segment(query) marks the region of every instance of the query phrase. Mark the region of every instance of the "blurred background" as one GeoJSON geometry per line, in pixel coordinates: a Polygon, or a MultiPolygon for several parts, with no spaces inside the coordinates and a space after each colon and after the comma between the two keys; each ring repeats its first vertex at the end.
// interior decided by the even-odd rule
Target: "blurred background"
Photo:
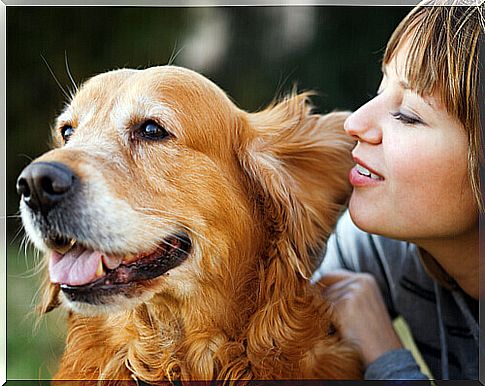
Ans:
{"type": "Polygon", "coordinates": [[[275,97],[289,91],[296,84],[299,90],[316,90],[319,94],[313,100],[319,112],[328,112],[335,109],[354,110],[374,95],[380,81],[380,61],[387,41],[393,30],[408,11],[410,7],[376,7],[299,6],[295,7],[195,7],[191,8],[111,7],[7,7],[7,241],[7,379],[49,379],[55,371],[65,336],[64,313],[58,309],[39,321],[35,313],[36,293],[41,275],[36,274],[35,252],[21,244],[24,236],[18,216],[18,198],[15,191],[15,180],[24,166],[48,149],[50,126],[63,107],[66,98],[50,72],[49,66],[64,89],[73,89],[67,70],[68,66],[77,85],[95,74],[122,67],[140,68],[171,63],[193,69],[208,77],[226,91],[239,107],[252,111],[261,109],[275,97]]]}

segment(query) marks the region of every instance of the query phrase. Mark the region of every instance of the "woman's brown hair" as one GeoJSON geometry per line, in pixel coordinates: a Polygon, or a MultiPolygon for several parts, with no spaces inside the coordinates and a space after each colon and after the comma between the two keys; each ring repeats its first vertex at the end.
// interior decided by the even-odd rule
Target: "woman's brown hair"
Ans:
{"type": "Polygon", "coordinates": [[[414,8],[400,23],[389,40],[383,59],[384,66],[389,63],[404,40],[410,39],[410,47],[405,66],[405,75],[411,88],[421,95],[437,94],[449,113],[461,122],[468,135],[468,171],[470,183],[480,210],[485,211],[480,188],[479,169],[483,159],[481,139],[479,96],[479,51],[480,43],[483,39],[484,23],[483,14],[484,10],[483,1],[468,6],[460,5],[440,5],[435,1],[426,1],[414,8]]]}

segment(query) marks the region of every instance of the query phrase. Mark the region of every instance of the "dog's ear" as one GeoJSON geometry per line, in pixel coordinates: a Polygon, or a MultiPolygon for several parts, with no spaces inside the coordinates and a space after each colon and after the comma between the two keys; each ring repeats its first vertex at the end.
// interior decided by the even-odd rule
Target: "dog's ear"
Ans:
{"type": "Polygon", "coordinates": [[[240,147],[237,151],[242,167],[249,179],[251,189],[257,200],[264,225],[269,231],[274,243],[286,242],[294,252],[290,258],[294,259],[293,264],[304,276],[309,276],[314,268],[312,256],[322,249],[324,242],[332,230],[338,215],[350,192],[348,174],[352,164],[351,150],[355,142],[343,131],[343,124],[349,113],[345,112],[335,112],[324,115],[314,114],[309,101],[310,93],[303,93],[298,95],[294,94],[260,112],[250,114],[246,113],[242,115],[239,133],[240,147]]]}

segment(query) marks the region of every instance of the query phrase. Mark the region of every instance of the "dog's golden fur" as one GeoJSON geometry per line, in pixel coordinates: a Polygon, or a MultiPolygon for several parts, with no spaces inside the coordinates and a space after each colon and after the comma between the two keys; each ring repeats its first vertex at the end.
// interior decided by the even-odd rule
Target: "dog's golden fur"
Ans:
{"type": "MultiPolygon", "coordinates": [[[[341,339],[333,323],[332,311],[318,287],[309,284],[317,253],[323,246],[349,193],[347,174],[351,166],[350,151],[353,143],[342,130],[347,113],[313,114],[306,94],[292,95],[260,112],[248,113],[237,108],[217,86],[193,71],[167,66],[138,71],[119,70],[94,77],[83,86],[58,121],[58,128],[68,121],[76,130],[67,146],[62,146],[56,130],[58,147],[36,160],[62,162],[70,167],[82,181],[94,190],[103,187],[97,194],[110,196],[109,207],[94,224],[95,229],[109,225],[119,200],[129,205],[127,225],[121,224],[116,237],[125,237],[125,250],[141,250],[143,243],[153,243],[157,232],[164,234],[175,226],[185,228],[194,242],[191,255],[183,264],[140,288],[140,300],[137,304],[116,304],[117,310],[75,307],[60,294],[58,284],[48,284],[42,306],[44,312],[65,303],[69,308],[67,344],[55,379],[137,379],[149,382],[171,379],[353,379],[361,376],[360,360],[355,350],[341,339]],[[158,119],[174,136],[164,143],[146,143],[133,140],[124,130],[148,119],[158,119]],[[145,229],[137,233],[127,227],[132,223],[145,229]]],[[[93,246],[107,250],[116,248],[91,239],[93,246]]],[[[101,198],[92,195],[93,205],[101,198]]]]}

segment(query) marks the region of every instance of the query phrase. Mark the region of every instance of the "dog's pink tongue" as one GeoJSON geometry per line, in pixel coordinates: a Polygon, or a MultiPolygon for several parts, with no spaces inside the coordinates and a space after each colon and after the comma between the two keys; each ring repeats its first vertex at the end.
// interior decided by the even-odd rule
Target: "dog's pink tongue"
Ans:
{"type": "Polygon", "coordinates": [[[96,272],[102,256],[101,252],[86,249],[77,247],[63,255],[53,251],[49,263],[50,282],[71,285],[82,285],[93,281],[96,277],[96,272]]]}

